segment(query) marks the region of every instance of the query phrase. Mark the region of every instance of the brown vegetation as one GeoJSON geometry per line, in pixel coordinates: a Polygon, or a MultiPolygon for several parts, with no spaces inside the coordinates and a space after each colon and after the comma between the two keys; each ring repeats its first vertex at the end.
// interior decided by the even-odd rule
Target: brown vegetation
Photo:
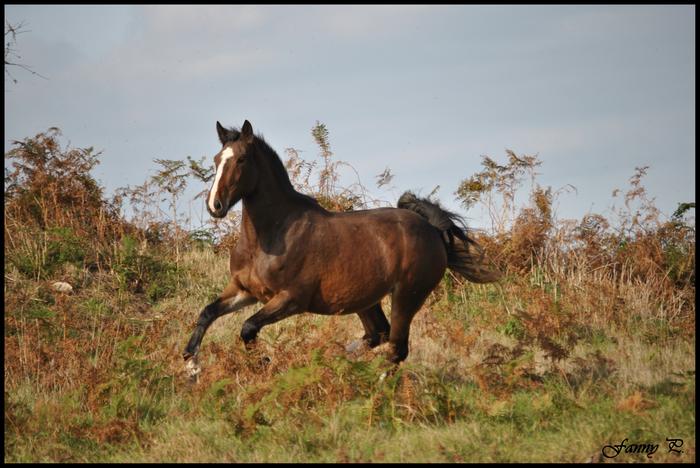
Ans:
{"type": "MultiPolygon", "coordinates": [[[[199,311],[227,281],[227,246],[237,239],[223,232],[236,226],[235,215],[217,229],[187,230],[178,213],[158,204],[154,195],[168,188],[175,201],[190,180],[206,181],[210,175],[202,162],[160,161],[161,170],[141,187],[126,188],[109,201],[90,174],[100,156],[91,149],[61,148],[57,128],[17,143],[6,155],[5,196],[5,459],[14,461],[179,460],[241,461],[288,460],[514,460],[583,461],[581,452],[596,452],[604,443],[619,443],[644,417],[659,425],[657,437],[686,436],[686,461],[694,461],[694,429],[685,416],[694,414],[695,231],[684,215],[695,204],[684,204],[667,220],[650,202],[641,182],[647,168],[636,169],[615,220],[591,213],[580,220],[557,220],[551,209],[557,193],[534,183],[538,157],[509,155],[504,165],[484,157],[484,171],[462,182],[456,194],[468,206],[483,202],[493,217],[494,232],[479,233],[478,240],[506,276],[498,285],[461,284],[448,273],[416,318],[411,337],[412,357],[392,374],[379,349],[348,357],[343,347],[362,332],[357,318],[298,316],[264,329],[255,352],[246,352],[236,335],[247,312],[215,322],[201,356],[204,371],[195,385],[184,374],[180,354],[199,311]],[[514,429],[528,437],[546,437],[560,449],[520,453],[501,451],[514,429]],[[526,174],[534,182],[528,205],[518,208],[515,198],[526,174]],[[581,435],[580,445],[569,449],[573,430],[591,425],[599,435],[581,435]],[[74,287],[69,293],[52,290],[54,281],[66,281],[74,287]],[[484,453],[461,447],[471,443],[484,445],[484,453]],[[132,203],[132,219],[125,219],[124,201],[132,203]],[[388,436],[399,442],[391,447],[380,441],[388,436]],[[421,439],[411,439],[412,430],[421,430],[421,439]],[[461,443],[449,437],[457,433],[465,435],[461,443]],[[491,428],[488,438],[477,427],[491,428]]],[[[378,205],[361,186],[340,187],[325,128],[317,126],[314,134],[322,151],[320,178],[314,179],[314,166],[289,149],[287,167],[296,186],[332,209],[346,210],[378,205]]]]}

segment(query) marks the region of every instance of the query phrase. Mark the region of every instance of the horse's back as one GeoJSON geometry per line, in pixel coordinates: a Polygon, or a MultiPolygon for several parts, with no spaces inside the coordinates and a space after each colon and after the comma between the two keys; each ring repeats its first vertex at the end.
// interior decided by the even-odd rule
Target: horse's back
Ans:
{"type": "Polygon", "coordinates": [[[362,243],[367,243],[372,246],[377,243],[383,245],[397,256],[404,260],[410,260],[415,256],[423,256],[428,253],[441,257],[440,253],[446,253],[439,231],[425,219],[413,211],[396,208],[380,208],[374,209],[340,213],[332,213],[331,222],[336,224],[338,231],[355,236],[355,244],[362,243]]]}

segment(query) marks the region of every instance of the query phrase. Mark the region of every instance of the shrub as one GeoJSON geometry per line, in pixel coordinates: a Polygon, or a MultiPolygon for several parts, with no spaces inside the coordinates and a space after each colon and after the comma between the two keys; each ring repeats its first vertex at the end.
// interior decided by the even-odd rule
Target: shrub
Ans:
{"type": "Polygon", "coordinates": [[[128,235],[123,237],[112,268],[118,279],[119,284],[122,290],[146,295],[152,303],[170,295],[177,289],[178,279],[178,270],[176,265],[157,256],[139,252],[138,240],[128,235]]]}

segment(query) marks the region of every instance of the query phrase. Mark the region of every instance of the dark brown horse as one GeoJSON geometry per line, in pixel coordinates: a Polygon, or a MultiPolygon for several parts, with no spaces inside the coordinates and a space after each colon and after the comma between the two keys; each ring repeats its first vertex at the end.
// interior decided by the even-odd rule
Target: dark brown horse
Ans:
{"type": "Polygon", "coordinates": [[[197,355],[205,330],[219,317],[258,302],[263,304],[259,311],[245,321],[240,334],[247,347],[254,340],[262,327],[302,312],[322,314],[358,314],[365,331],[363,340],[371,347],[390,341],[390,361],[398,363],[407,357],[411,321],[432,289],[438,284],[447,267],[474,282],[494,282],[499,274],[484,267],[479,256],[474,253],[476,246],[464,229],[457,226],[459,218],[435,204],[407,192],[399,199],[398,208],[383,208],[342,213],[326,211],[313,199],[295,190],[279,157],[260,137],[254,136],[251,124],[246,120],[240,131],[223,128],[217,121],[217,132],[223,148],[215,157],[216,175],[207,200],[207,209],[213,217],[222,218],[241,199],[243,207],[240,238],[230,255],[230,282],[218,298],[203,309],[183,356],[185,360],[197,355]],[[380,301],[387,293],[392,295],[390,324],[382,311],[380,301]]]}

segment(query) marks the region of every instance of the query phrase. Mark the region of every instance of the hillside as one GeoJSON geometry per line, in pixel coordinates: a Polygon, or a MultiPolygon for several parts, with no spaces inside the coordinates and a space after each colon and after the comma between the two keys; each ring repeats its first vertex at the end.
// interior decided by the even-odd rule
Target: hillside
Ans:
{"type": "MultiPolygon", "coordinates": [[[[500,283],[480,285],[460,282],[448,272],[412,323],[409,358],[395,370],[385,361],[383,348],[348,355],[344,347],[363,333],[356,315],[329,317],[303,314],[262,329],[255,351],[245,351],[238,330],[254,308],[221,318],[207,332],[200,354],[203,371],[194,382],[185,371],[181,355],[199,313],[227,284],[228,248],[236,242],[237,219],[193,229],[175,208],[187,183],[205,187],[210,161],[156,161],[158,172],[140,187],[128,187],[109,199],[90,173],[100,158],[91,148],[64,148],[57,128],[16,143],[6,155],[4,220],[5,462],[304,462],[396,461],[401,462],[600,462],[621,443],[659,445],[653,454],[621,450],[613,461],[695,462],[695,240],[694,203],[683,203],[668,217],[656,210],[642,183],[647,168],[637,168],[619,197],[622,204],[613,218],[591,213],[580,220],[558,220],[551,211],[557,192],[533,182],[527,202],[518,204],[516,194],[541,161],[509,152],[503,162],[484,157],[482,172],[466,176],[456,193],[466,208],[480,204],[492,214],[493,230],[475,233],[488,258],[505,273],[500,283]],[[667,439],[682,439],[681,453],[670,451],[667,439]]],[[[374,206],[364,187],[340,187],[333,175],[338,167],[327,147],[327,133],[322,125],[313,130],[321,151],[321,171],[290,150],[286,163],[294,184],[329,208],[347,210],[374,206]]]]}

